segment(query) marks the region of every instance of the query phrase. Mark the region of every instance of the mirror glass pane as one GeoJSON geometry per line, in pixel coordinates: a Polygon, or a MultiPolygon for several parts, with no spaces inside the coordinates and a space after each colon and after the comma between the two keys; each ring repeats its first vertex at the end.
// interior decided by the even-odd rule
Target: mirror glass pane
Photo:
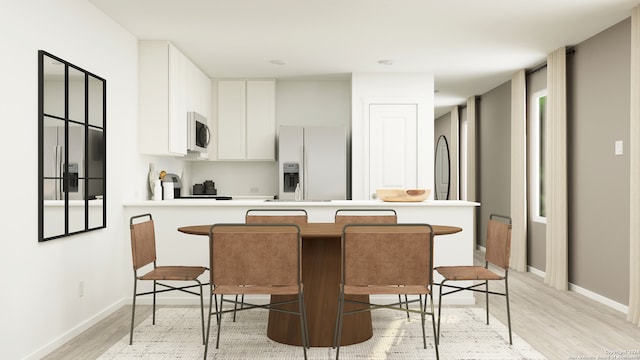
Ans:
{"type": "MultiPolygon", "coordinates": [[[[43,135],[43,174],[45,179],[52,178],[61,178],[62,160],[62,148],[64,147],[65,121],[60,119],[44,116],[43,135]]],[[[46,195],[44,199],[55,199],[47,195],[46,195]]],[[[50,194],[46,190],[46,194],[50,194]]]]}
{"type": "Polygon", "coordinates": [[[65,114],[65,65],[59,61],[45,55],[43,58],[43,89],[46,96],[43,97],[44,113],[48,115],[64,118],[65,114]]]}
{"type": "Polygon", "coordinates": [[[48,200],[44,202],[44,212],[43,233],[45,238],[49,237],[60,236],[65,234],[65,210],[63,201],[52,201],[48,200]]]}
{"type": "Polygon", "coordinates": [[[79,232],[85,230],[85,205],[84,201],[70,201],[69,212],[68,216],[69,220],[69,232],[79,232]]]}
{"type": "MultiPolygon", "coordinates": [[[[89,229],[99,228],[104,226],[103,217],[103,200],[90,200],[88,209],[89,213],[89,229]]],[[[91,182],[90,185],[91,187],[91,182]]]]}
{"type": "Polygon", "coordinates": [[[69,119],[81,123],[85,123],[85,73],[69,66],[68,71],[68,85],[69,119]]]}
{"type": "Polygon", "coordinates": [[[103,127],[104,115],[104,81],[95,77],[90,75],[88,79],[89,85],[89,90],[88,95],[89,99],[88,104],[89,107],[88,112],[89,116],[88,123],[93,126],[103,127]]]}
{"type": "Polygon", "coordinates": [[[445,136],[441,135],[438,140],[436,145],[435,166],[435,191],[436,199],[443,200],[447,200],[449,196],[450,171],[449,164],[449,150],[447,141],[445,136]]]}

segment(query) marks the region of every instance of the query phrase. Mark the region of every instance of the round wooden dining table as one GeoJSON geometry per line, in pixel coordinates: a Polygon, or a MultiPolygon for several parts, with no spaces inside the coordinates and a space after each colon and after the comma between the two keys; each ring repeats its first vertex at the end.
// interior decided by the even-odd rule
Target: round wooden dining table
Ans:
{"type": "MultiPolygon", "coordinates": [[[[319,347],[332,347],[337,311],[341,263],[341,238],[344,224],[330,223],[307,223],[299,225],[302,239],[302,281],[304,285],[304,298],[308,325],[310,346],[319,347]]],[[[300,324],[298,316],[270,310],[267,331],[267,336],[273,340],[281,343],[301,346],[302,342],[300,335],[300,324]]],[[[344,317],[341,345],[347,345],[359,343],[367,340],[372,337],[372,326],[371,315],[369,310],[344,317]]],[[[182,226],[177,230],[183,233],[197,235],[209,235],[211,225],[182,226]]],[[[461,227],[438,225],[431,225],[435,236],[453,234],[462,231],[461,227]]],[[[271,301],[275,302],[293,299],[287,295],[271,295],[271,301]]],[[[366,295],[346,297],[347,299],[368,302],[370,298],[366,295]]],[[[364,306],[355,304],[345,304],[345,311],[356,310],[364,306]]],[[[294,311],[297,304],[288,304],[281,307],[286,310],[289,305],[294,311]]]]}

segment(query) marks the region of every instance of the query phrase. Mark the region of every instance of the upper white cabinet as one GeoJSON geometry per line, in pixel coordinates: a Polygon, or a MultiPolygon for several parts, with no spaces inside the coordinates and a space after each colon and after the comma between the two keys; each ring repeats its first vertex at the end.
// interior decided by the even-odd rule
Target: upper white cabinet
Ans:
{"type": "Polygon", "coordinates": [[[218,160],[275,160],[276,138],[275,97],[275,80],[218,80],[218,160]]]}
{"type": "Polygon", "coordinates": [[[139,144],[140,152],[145,154],[166,155],[187,155],[187,112],[196,111],[209,119],[211,110],[210,99],[211,91],[209,78],[168,41],[140,41],[139,46],[139,144]]]}

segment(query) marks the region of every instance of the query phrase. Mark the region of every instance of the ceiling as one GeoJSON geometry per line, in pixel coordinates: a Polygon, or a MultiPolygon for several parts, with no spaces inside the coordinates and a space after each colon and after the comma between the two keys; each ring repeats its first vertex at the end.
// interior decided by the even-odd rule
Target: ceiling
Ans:
{"type": "Polygon", "coordinates": [[[315,78],[319,79],[348,78],[349,74],[359,72],[424,73],[434,74],[436,117],[449,111],[453,105],[463,104],[469,96],[480,95],[509,80],[516,70],[533,67],[545,61],[547,54],[560,47],[574,45],[627,18],[640,0],[336,0],[88,0],[141,40],[169,40],[211,78],[273,78],[282,79],[315,78]],[[380,64],[379,60],[389,60],[392,64],[380,64]]]}

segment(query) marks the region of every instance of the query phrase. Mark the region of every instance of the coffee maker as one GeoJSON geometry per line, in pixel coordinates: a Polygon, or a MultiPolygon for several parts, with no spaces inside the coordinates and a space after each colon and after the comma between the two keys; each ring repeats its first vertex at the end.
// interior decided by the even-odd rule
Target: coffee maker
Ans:
{"type": "Polygon", "coordinates": [[[179,176],[175,174],[169,173],[168,172],[163,179],[161,184],[163,188],[163,200],[169,199],[168,198],[168,196],[165,196],[165,185],[171,183],[171,185],[166,185],[169,187],[173,187],[173,198],[177,198],[176,199],[181,197],[181,192],[182,184],[179,176]]]}

